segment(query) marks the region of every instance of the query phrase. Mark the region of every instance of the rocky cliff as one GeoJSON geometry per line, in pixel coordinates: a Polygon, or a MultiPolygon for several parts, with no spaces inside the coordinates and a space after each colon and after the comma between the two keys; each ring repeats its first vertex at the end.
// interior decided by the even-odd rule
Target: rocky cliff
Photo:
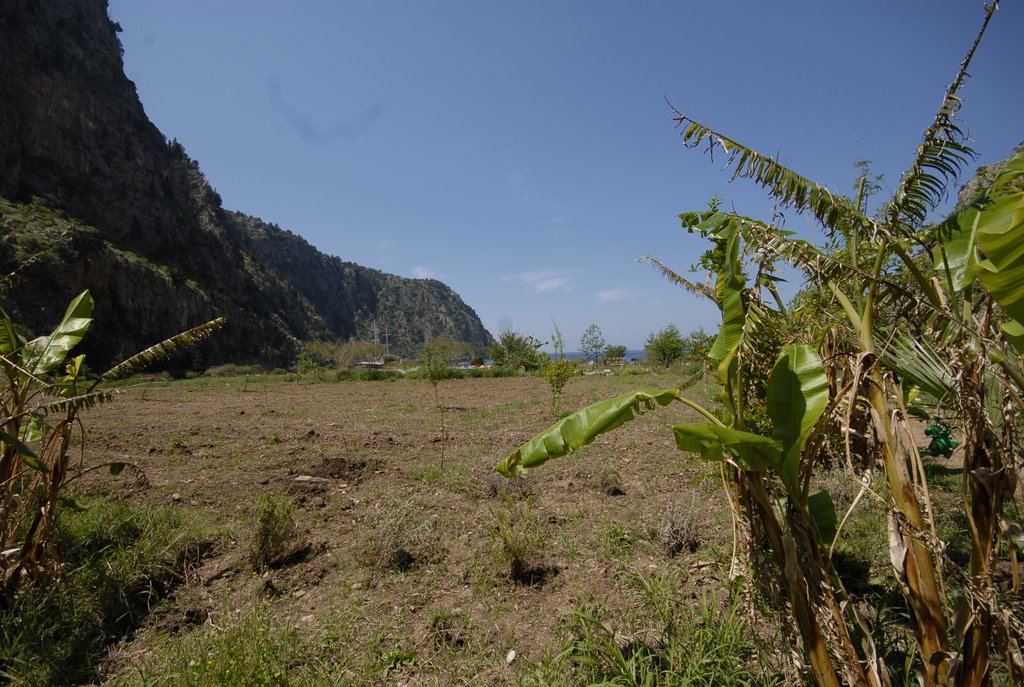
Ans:
{"type": "Polygon", "coordinates": [[[124,76],[117,26],[108,19],[105,0],[64,0],[55,4],[32,0],[5,0],[0,6],[0,195],[0,268],[5,275],[31,255],[37,256],[2,293],[2,306],[19,321],[38,331],[52,325],[74,293],[90,287],[97,301],[96,326],[84,343],[95,364],[106,363],[214,316],[226,315],[229,325],[188,357],[185,364],[196,366],[228,361],[282,366],[294,359],[299,339],[367,337],[373,326],[386,327],[394,350],[411,356],[420,343],[442,334],[467,341],[481,349],[490,338],[476,314],[450,289],[436,281],[403,279],[324,255],[297,236],[253,218],[223,210],[219,197],[177,141],[168,141],[147,118],[132,82],[124,76]]]}

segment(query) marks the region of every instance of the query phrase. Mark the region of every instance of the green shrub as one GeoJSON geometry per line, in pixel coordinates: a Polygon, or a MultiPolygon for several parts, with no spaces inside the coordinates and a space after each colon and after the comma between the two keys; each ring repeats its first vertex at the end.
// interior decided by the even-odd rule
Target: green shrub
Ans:
{"type": "Polygon", "coordinates": [[[250,560],[254,569],[262,570],[272,566],[291,550],[296,532],[292,502],[284,497],[262,494],[257,500],[257,516],[250,549],[250,560]]]}
{"type": "Polygon", "coordinates": [[[541,568],[548,541],[546,521],[534,512],[527,501],[518,501],[508,494],[502,494],[504,509],[491,509],[496,525],[492,532],[498,546],[498,558],[508,564],[511,579],[519,583],[528,583],[541,568]]]}
{"type": "Polygon", "coordinates": [[[650,334],[645,344],[645,352],[649,363],[668,367],[681,358],[686,352],[686,346],[678,329],[673,323],[663,329],[650,334]]]}
{"type": "Polygon", "coordinates": [[[262,367],[258,365],[240,365],[229,363],[207,368],[204,374],[209,377],[232,377],[254,375],[263,373],[262,367]]]}

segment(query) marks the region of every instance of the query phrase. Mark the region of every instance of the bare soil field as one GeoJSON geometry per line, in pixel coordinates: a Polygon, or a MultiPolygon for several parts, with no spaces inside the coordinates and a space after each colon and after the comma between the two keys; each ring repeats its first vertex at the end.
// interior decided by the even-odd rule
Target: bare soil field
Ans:
{"type": "MultiPolygon", "coordinates": [[[[531,377],[448,380],[439,385],[447,434],[442,442],[441,417],[428,381],[314,382],[276,377],[197,380],[131,388],[86,415],[85,466],[116,460],[135,466],[115,476],[97,470],[81,480],[78,491],[170,505],[196,517],[214,532],[210,545],[175,593],[151,612],[142,628],[112,652],[105,672],[114,676],[131,671],[169,639],[227,623],[256,607],[269,609],[275,622],[324,647],[322,659],[344,666],[346,677],[359,684],[513,684],[568,641],[559,617],[587,600],[599,602],[606,622],[627,642],[652,628],[615,626],[628,609],[640,603],[623,578],[671,574],[681,596],[705,603],[724,603],[731,537],[730,522],[716,467],[676,451],[669,425],[696,419],[682,403],[651,412],[576,453],[510,481],[491,471],[496,462],[555,421],[546,382],[531,377]],[[295,529],[266,569],[253,564],[254,530],[267,494],[293,505],[295,529]],[[673,543],[667,519],[690,519],[695,536],[673,543]],[[520,563],[511,562],[509,546],[523,547],[520,563]]],[[[676,377],[649,374],[581,377],[569,383],[561,406],[568,411],[637,388],[675,386],[676,377]]],[[[697,399],[709,393],[700,384],[687,392],[697,399]]]]}

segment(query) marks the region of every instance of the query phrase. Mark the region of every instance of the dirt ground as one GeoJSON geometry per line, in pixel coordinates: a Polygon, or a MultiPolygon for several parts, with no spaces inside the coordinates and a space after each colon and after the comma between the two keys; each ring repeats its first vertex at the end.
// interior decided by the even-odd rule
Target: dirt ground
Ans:
{"type": "MultiPolygon", "coordinates": [[[[144,386],[125,390],[113,402],[87,412],[85,464],[119,460],[140,467],[114,477],[97,470],[79,488],[120,498],[167,503],[197,516],[215,531],[214,544],[173,599],[157,608],[134,638],[113,652],[110,670],[126,670],[166,635],[187,632],[267,599],[277,619],[307,633],[347,632],[348,661],[355,676],[393,649],[414,650],[421,658],[404,674],[404,684],[508,683],[516,670],[558,650],[565,640],[558,616],[591,596],[604,601],[611,615],[635,601],[620,594],[616,579],[624,573],[676,569],[693,597],[721,589],[728,563],[730,526],[715,467],[684,456],[674,446],[669,425],[697,418],[682,403],[652,412],[572,455],[532,471],[518,484],[492,473],[493,464],[554,421],[547,384],[538,378],[465,379],[444,381],[439,387],[447,433],[442,442],[441,417],[428,381],[318,382],[253,377],[144,386]],[[266,573],[255,570],[250,557],[260,495],[284,496],[293,504],[297,529],[286,553],[266,573]],[[511,509],[543,532],[525,573],[514,579],[502,549],[496,516],[511,509]],[[700,546],[670,555],[659,542],[657,527],[671,505],[697,517],[700,546]],[[438,618],[461,618],[454,643],[465,651],[438,650],[438,618]]],[[[572,380],[561,403],[566,412],[639,387],[672,387],[677,380],[666,376],[596,375],[572,380]]],[[[688,393],[697,399],[708,392],[700,386],[688,393]]]]}

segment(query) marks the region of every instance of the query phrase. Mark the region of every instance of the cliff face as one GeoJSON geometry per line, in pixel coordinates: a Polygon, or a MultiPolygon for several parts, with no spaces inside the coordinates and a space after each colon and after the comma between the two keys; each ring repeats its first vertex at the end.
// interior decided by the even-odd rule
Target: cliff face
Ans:
{"type": "Polygon", "coordinates": [[[423,343],[441,335],[464,341],[481,351],[492,339],[474,311],[451,289],[437,280],[403,278],[323,254],[299,236],[256,218],[239,213],[227,213],[225,224],[250,256],[271,268],[277,278],[295,289],[323,321],[324,325],[336,338],[370,340],[387,336],[392,350],[401,355],[414,356],[423,343]]]}
{"type": "Polygon", "coordinates": [[[45,249],[29,268],[22,269],[2,300],[5,308],[18,320],[39,331],[53,324],[73,294],[90,287],[97,301],[96,326],[85,343],[95,363],[106,363],[214,316],[226,315],[229,325],[185,360],[191,366],[228,361],[284,365],[294,357],[299,339],[364,337],[375,320],[402,325],[391,339],[397,350],[411,354],[419,343],[442,333],[483,346],[489,337],[473,311],[441,283],[401,279],[325,256],[297,236],[242,215],[224,212],[218,196],[179,144],[167,141],[145,115],[132,82],[125,77],[116,27],[107,17],[105,0],[64,0],[56,4],[30,0],[6,0],[0,7],[0,195],[10,201],[0,207],[0,269],[7,274],[36,246],[45,249]]]}

